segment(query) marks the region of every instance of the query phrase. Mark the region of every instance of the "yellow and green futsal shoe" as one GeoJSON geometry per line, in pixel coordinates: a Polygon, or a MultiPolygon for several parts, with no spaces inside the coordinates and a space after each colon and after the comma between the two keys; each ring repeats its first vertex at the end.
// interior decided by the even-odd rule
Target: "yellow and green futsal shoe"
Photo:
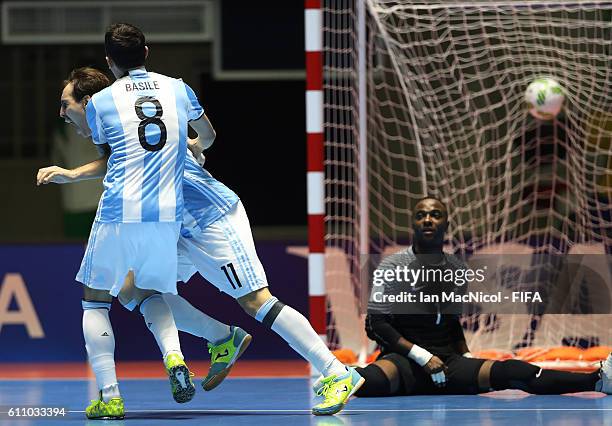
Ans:
{"type": "Polygon", "coordinates": [[[195,387],[191,379],[191,374],[184,361],[178,354],[172,353],[167,356],[165,362],[166,371],[169,377],[173,397],[176,402],[183,403],[190,401],[194,397],[195,391],[195,387]]]}
{"type": "Polygon", "coordinates": [[[211,365],[208,374],[203,380],[202,384],[204,391],[210,391],[220,384],[229,373],[232,367],[240,356],[242,355],[252,341],[252,336],[241,328],[232,326],[230,329],[230,336],[223,341],[213,344],[209,343],[208,346],[211,357],[211,365]]]}
{"type": "Polygon", "coordinates": [[[341,411],[344,407],[352,395],[362,386],[365,381],[353,367],[347,367],[347,372],[341,376],[331,375],[321,380],[318,384],[316,392],[317,396],[323,396],[325,400],[313,407],[312,412],[315,415],[332,415],[341,411]]]}
{"type": "Polygon", "coordinates": [[[111,398],[108,402],[104,402],[102,398],[102,394],[100,391],[100,398],[97,400],[92,400],[90,405],[86,408],[85,412],[88,419],[111,420],[117,420],[124,419],[125,414],[123,398],[111,398]]]}

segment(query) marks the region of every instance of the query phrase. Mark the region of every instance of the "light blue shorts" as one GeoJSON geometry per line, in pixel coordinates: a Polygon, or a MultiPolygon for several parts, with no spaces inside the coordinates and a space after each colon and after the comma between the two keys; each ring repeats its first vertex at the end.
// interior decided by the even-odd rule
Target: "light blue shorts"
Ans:
{"type": "Polygon", "coordinates": [[[180,233],[180,223],[174,222],[112,223],[96,222],[92,226],[86,250],[76,280],[81,283],[93,289],[108,290],[111,295],[117,296],[123,285],[128,271],[133,271],[136,287],[143,289],[149,289],[158,291],[162,293],[171,293],[176,294],[177,258],[177,244],[180,233]]]}

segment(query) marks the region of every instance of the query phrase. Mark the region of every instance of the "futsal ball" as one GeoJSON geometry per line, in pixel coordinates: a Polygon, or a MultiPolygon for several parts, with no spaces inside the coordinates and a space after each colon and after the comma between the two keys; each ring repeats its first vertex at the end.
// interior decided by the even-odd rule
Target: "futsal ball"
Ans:
{"type": "Polygon", "coordinates": [[[536,118],[542,120],[551,120],[557,116],[561,109],[565,98],[564,91],[557,81],[551,78],[538,78],[528,85],[525,94],[525,100],[530,114],[536,118]]]}

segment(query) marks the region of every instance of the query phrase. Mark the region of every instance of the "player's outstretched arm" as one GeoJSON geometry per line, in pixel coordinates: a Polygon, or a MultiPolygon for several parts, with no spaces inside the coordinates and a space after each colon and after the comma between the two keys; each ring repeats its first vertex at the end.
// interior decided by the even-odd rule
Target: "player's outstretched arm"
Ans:
{"type": "Polygon", "coordinates": [[[67,169],[56,166],[51,166],[39,169],[37,175],[37,186],[52,183],[62,184],[67,183],[71,183],[86,180],[99,178],[104,176],[107,169],[108,156],[105,152],[102,157],[74,169],[67,169]]]}

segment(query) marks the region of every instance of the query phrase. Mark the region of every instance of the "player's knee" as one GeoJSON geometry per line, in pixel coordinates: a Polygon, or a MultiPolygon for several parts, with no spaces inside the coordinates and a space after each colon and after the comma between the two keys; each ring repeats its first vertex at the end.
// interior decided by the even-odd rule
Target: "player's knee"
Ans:
{"type": "Polygon", "coordinates": [[[285,305],[281,302],[275,297],[270,295],[263,303],[258,304],[258,308],[253,307],[252,313],[251,315],[258,321],[269,328],[271,328],[274,322],[278,316],[285,305]]]}
{"type": "MultiPolygon", "coordinates": [[[[267,303],[273,297],[267,288],[262,288],[237,299],[238,303],[243,309],[246,313],[253,317],[256,317],[257,313],[261,310],[262,306],[267,303]]],[[[273,298],[277,301],[279,299],[273,298]]]]}
{"type": "MultiPolygon", "coordinates": [[[[506,375],[513,377],[524,379],[529,379],[536,375],[540,368],[536,366],[526,362],[519,360],[506,360],[498,363],[499,367],[504,370],[506,375]]],[[[492,370],[494,367],[492,365],[492,370]]]]}
{"type": "Polygon", "coordinates": [[[540,368],[526,362],[518,360],[506,360],[496,362],[491,366],[490,377],[491,386],[497,390],[512,388],[519,389],[523,389],[526,384],[538,374],[540,368]]]}
{"type": "Polygon", "coordinates": [[[251,298],[248,297],[251,295],[247,295],[237,299],[238,304],[239,304],[244,311],[251,316],[254,316],[254,312],[257,310],[253,310],[255,305],[255,304],[251,298]]]}
{"type": "Polygon", "coordinates": [[[112,303],[112,296],[107,292],[109,291],[103,290],[93,289],[83,285],[83,301],[99,302],[103,302],[112,303]]]}
{"type": "Polygon", "coordinates": [[[99,290],[90,288],[86,286],[83,286],[83,293],[82,306],[83,310],[102,309],[107,309],[109,312],[111,307],[112,297],[108,292],[104,290],[99,290]]]}
{"type": "Polygon", "coordinates": [[[391,386],[391,390],[394,391],[394,383],[397,383],[398,391],[403,394],[409,394],[413,393],[417,386],[417,381],[413,372],[413,369],[416,363],[405,356],[395,353],[391,353],[384,356],[381,360],[389,361],[396,367],[394,371],[387,368],[385,372],[390,379],[391,386]],[[398,376],[396,381],[393,375],[397,373],[398,376]]]}
{"type": "Polygon", "coordinates": [[[163,298],[163,295],[157,292],[151,292],[146,293],[147,295],[138,302],[140,312],[144,315],[144,311],[143,310],[146,304],[150,301],[157,298],[163,298]]]}
{"type": "Polygon", "coordinates": [[[364,397],[378,397],[389,396],[392,394],[391,389],[391,384],[389,379],[383,370],[377,364],[371,364],[363,368],[357,368],[357,372],[365,379],[365,382],[357,392],[355,396],[364,397]]]}
{"type": "Polygon", "coordinates": [[[161,295],[157,292],[153,290],[148,290],[140,289],[134,286],[132,287],[126,287],[124,286],[118,295],[118,299],[121,304],[128,310],[133,311],[137,306],[142,304],[145,300],[155,295],[161,295]]]}

